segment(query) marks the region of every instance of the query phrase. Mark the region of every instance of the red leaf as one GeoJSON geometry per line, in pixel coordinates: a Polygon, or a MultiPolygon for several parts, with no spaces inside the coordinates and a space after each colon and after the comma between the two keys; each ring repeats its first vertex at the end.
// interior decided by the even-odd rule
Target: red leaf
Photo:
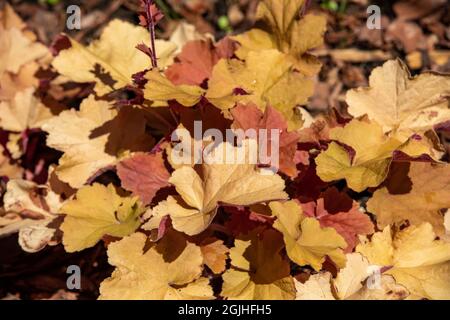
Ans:
{"type": "Polygon", "coordinates": [[[297,153],[297,143],[299,139],[298,132],[287,132],[287,123],[282,114],[272,107],[267,107],[264,113],[256,106],[252,104],[247,105],[239,105],[232,109],[231,112],[234,119],[233,128],[240,128],[244,130],[253,129],[257,130],[261,129],[265,129],[269,130],[268,137],[268,149],[270,145],[270,129],[280,129],[279,146],[279,159],[280,171],[292,177],[297,176],[298,172],[296,167],[297,163],[305,162],[304,155],[297,153]]]}
{"type": "Polygon", "coordinates": [[[166,70],[165,74],[174,84],[179,85],[183,84],[190,85],[200,85],[211,76],[212,70],[215,64],[222,58],[228,58],[232,56],[235,49],[234,42],[226,38],[216,45],[213,44],[211,40],[197,40],[189,42],[183,47],[182,51],[176,58],[177,62],[173,64],[166,70]]]}
{"type": "Polygon", "coordinates": [[[357,235],[366,235],[374,232],[374,227],[369,216],[360,211],[358,203],[353,201],[346,193],[341,193],[335,188],[330,188],[315,202],[303,203],[301,204],[305,214],[309,216],[315,217],[319,220],[321,227],[332,227],[344,238],[348,245],[344,252],[351,252],[356,246],[358,242],[357,235]]]}
{"type": "Polygon", "coordinates": [[[130,191],[135,195],[139,196],[142,202],[147,205],[151,202],[158,190],[169,185],[168,181],[170,175],[166,168],[161,153],[152,154],[138,153],[133,156],[120,162],[117,167],[117,173],[122,183],[122,187],[130,191]]]}

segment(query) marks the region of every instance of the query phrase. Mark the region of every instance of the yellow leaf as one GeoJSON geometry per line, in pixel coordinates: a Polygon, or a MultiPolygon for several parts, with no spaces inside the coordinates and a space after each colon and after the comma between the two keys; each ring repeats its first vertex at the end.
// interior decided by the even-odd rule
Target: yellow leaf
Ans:
{"type": "Polygon", "coordinates": [[[10,179],[6,186],[6,191],[3,197],[4,210],[7,212],[7,218],[10,223],[4,225],[1,221],[3,217],[0,217],[0,237],[18,232],[18,243],[25,252],[34,253],[40,251],[47,245],[54,245],[58,243],[55,241],[54,234],[57,228],[47,227],[56,217],[62,204],[61,198],[46,185],[38,185],[31,181],[16,179],[10,179]]]}
{"type": "Polygon", "coordinates": [[[168,101],[175,100],[184,106],[192,106],[198,103],[204,93],[203,89],[197,86],[187,85],[175,85],[157,70],[152,70],[146,73],[145,78],[150,81],[145,85],[144,94],[145,98],[152,101],[151,107],[163,107],[168,106],[168,101]]]}
{"type": "Polygon", "coordinates": [[[348,112],[355,117],[367,114],[371,120],[375,120],[383,126],[383,132],[409,130],[416,132],[420,132],[430,129],[436,124],[450,120],[450,111],[448,101],[450,93],[450,76],[431,73],[424,73],[416,77],[412,77],[404,63],[399,60],[393,60],[387,62],[381,67],[375,69],[370,76],[370,87],[352,90],[347,93],[346,100],[349,106],[348,112]]]}
{"type": "Polygon", "coordinates": [[[21,132],[27,129],[40,128],[44,121],[52,117],[51,111],[42,104],[34,95],[34,89],[30,87],[22,91],[16,93],[13,100],[9,102],[0,102],[0,127],[5,130],[17,132],[21,132]]]}
{"type": "Polygon", "coordinates": [[[342,300],[347,298],[356,293],[363,288],[363,282],[369,275],[369,263],[367,259],[359,253],[346,254],[346,260],[347,260],[345,268],[341,269],[338,274],[336,278],[333,282],[335,289],[337,297],[342,300]]]}
{"type": "Polygon", "coordinates": [[[0,176],[6,176],[10,179],[18,179],[22,177],[24,172],[23,168],[17,164],[11,163],[9,157],[5,156],[5,148],[2,146],[0,146],[0,176]]]}
{"type": "Polygon", "coordinates": [[[413,139],[408,140],[404,143],[392,137],[387,137],[383,132],[381,126],[374,122],[368,123],[361,120],[354,119],[343,128],[335,128],[330,131],[330,138],[352,148],[355,153],[353,157],[347,149],[335,142],[331,143],[326,151],[322,151],[316,159],[317,169],[317,173],[320,178],[325,181],[331,181],[345,179],[349,187],[359,193],[369,187],[376,187],[386,178],[393,154],[393,151],[398,150],[402,151],[411,156],[418,156],[422,154],[427,154],[431,152],[428,145],[417,141],[413,139]]]}
{"type": "Polygon", "coordinates": [[[5,71],[7,71],[15,74],[18,73],[21,67],[28,63],[44,57],[49,53],[48,49],[42,44],[32,41],[22,33],[23,32],[15,27],[6,30],[0,25],[0,78],[5,71]]]}
{"type": "MultiPolygon", "coordinates": [[[[95,90],[98,95],[103,95],[132,83],[132,75],[149,68],[151,64],[148,56],[136,48],[136,46],[143,43],[149,45],[150,37],[148,31],[144,28],[139,26],[135,26],[127,22],[116,19],[110,22],[105,28],[99,40],[92,42],[87,48],[71,38],[72,47],[59,53],[59,55],[54,59],[52,64],[59,73],[76,82],[96,82],[95,90]]],[[[159,67],[163,68],[171,63],[176,46],[168,41],[156,40],[156,51],[158,58],[159,67]]]]}
{"type": "Polygon", "coordinates": [[[382,274],[379,279],[375,287],[370,287],[365,285],[357,292],[351,296],[345,300],[402,300],[411,298],[409,291],[403,286],[397,283],[394,278],[390,275],[382,274]]]}
{"type": "Polygon", "coordinates": [[[258,19],[264,19],[273,30],[275,32],[278,34],[280,38],[285,36],[289,31],[292,26],[293,21],[296,19],[305,1],[303,0],[262,0],[259,4],[256,15],[258,19]]]}
{"type": "Polygon", "coordinates": [[[271,34],[259,29],[254,29],[232,38],[241,44],[241,47],[236,51],[236,55],[241,59],[246,59],[250,52],[271,49],[277,49],[285,54],[285,59],[291,61],[297,70],[306,75],[311,76],[317,73],[320,69],[321,65],[318,59],[308,54],[307,51],[320,46],[323,44],[323,35],[326,30],[326,18],[322,16],[317,16],[309,13],[298,20],[297,18],[304,4],[304,0],[265,0],[260,2],[257,13],[257,18],[264,21],[271,31],[271,34]]]}
{"type": "Polygon", "coordinates": [[[298,129],[302,123],[300,115],[295,112],[295,107],[306,103],[308,98],[313,92],[313,87],[312,82],[300,74],[292,71],[292,63],[285,59],[284,55],[276,50],[265,50],[261,51],[253,51],[248,54],[245,63],[239,61],[235,59],[228,60],[222,59],[215,66],[208,84],[208,90],[205,97],[218,108],[227,110],[233,107],[238,102],[246,103],[251,101],[263,111],[269,105],[275,108],[283,114],[289,123],[289,130],[298,129]],[[246,94],[235,94],[236,89],[244,90],[246,94]]]}
{"type": "Polygon", "coordinates": [[[100,170],[116,164],[119,159],[128,153],[146,150],[153,145],[154,140],[146,131],[147,121],[143,110],[130,106],[124,107],[117,111],[111,103],[103,100],[96,100],[92,95],[82,101],[79,112],[73,109],[64,111],[57,116],[44,122],[42,129],[49,133],[47,140],[47,145],[64,153],[60,160],[55,172],[60,180],[67,183],[74,188],[79,188],[100,170]]]}
{"type": "Polygon", "coordinates": [[[296,300],[392,300],[403,300],[409,296],[409,292],[401,285],[397,284],[392,276],[383,274],[372,274],[378,268],[372,268],[367,259],[362,255],[358,253],[347,254],[347,263],[345,267],[339,271],[337,276],[334,280],[329,272],[321,272],[313,275],[304,283],[296,282],[297,295],[296,300]],[[332,294],[335,293],[336,297],[332,294]]]}
{"type": "Polygon", "coordinates": [[[140,224],[139,216],[143,213],[143,209],[137,201],[137,198],[123,197],[119,196],[116,191],[114,186],[110,184],[108,187],[95,183],[94,185],[81,188],[76,194],[76,198],[65,203],[61,209],[61,213],[66,215],[64,221],[61,226],[63,233],[63,243],[66,251],[69,252],[79,251],[93,246],[105,235],[120,237],[127,236],[136,230],[140,224]]]}
{"type": "Polygon", "coordinates": [[[208,33],[202,33],[197,30],[195,26],[189,23],[184,20],[180,20],[177,24],[175,29],[170,36],[170,42],[174,43],[177,47],[175,54],[179,54],[186,43],[197,40],[203,40],[214,39],[214,36],[208,33]]]}
{"type": "Polygon", "coordinates": [[[14,11],[14,10],[9,3],[6,3],[0,12],[0,24],[7,29],[10,29],[14,27],[20,30],[24,29],[26,26],[24,22],[22,20],[14,11]]]}
{"type": "Polygon", "coordinates": [[[236,56],[243,60],[247,58],[248,54],[252,51],[260,51],[272,49],[277,49],[277,44],[275,38],[270,34],[262,30],[258,29],[252,29],[246,32],[232,37],[232,39],[240,43],[240,47],[235,52],[236,56]]]}
{"type": "Polygon", "coordinates": [[[373,264],[381,266],[388,266],[392,265],[394,250],[392,243],[391,231],[389,227],[386,227],[382,232],[378,232],[372,235],[371,241],[366,240],[362,244],[357,247],[357,251],[361,253],[373,264]]]}
{"type": "Polygon", "coordinates": [[[161,300],[190,299],[213,299],[213,293],[207,279],[201,277],[203,259],[200,248],[177,237],[166,235],[172,240],[171,247],[174,252],[169,252],[163,239],[162,245],[156,245],[145,251],[147,237],[141,233],[135,233],[109,245],[108,250],[108,257],[109,263],[117,267],[110,277],[101,283],[99,300],[161,300]]]}
{"type": "Polygon", "coordinates": [[[113,109],[111,104],[105,101],[97,101],[92,95],[82,102],[79,111],[71,110],[63,111],[59,116],[49,119],[42,125],[42,129],[48,133],[47,141],[47,145],[64,153],[55,172],[61,181],[68,183],[74,188],[79,188],[86,183],[87,180],[99,170],[116,162],[116,157],[105,152],[105,146],[108,139],[108,135],[103,135],[96,137],[91,137],[92,131],[107,122],[113,119],[118,113],[113,109]]]}
{"type": "Polygon", "coordinates": [[[296,296],[296,300],[335,300],[335,299],[331,291],[331,274],[328,272],[322,272],[310,276],[310,278],[304,283],[294,279],[297,293],[296,296]]]}
{"type": "Polygon", "coordinates": [[[170,196],[166,200],[161,202],[153,210],[153,216],[148,224],[155,225],[154,219],[158,221],[164,216],[170,215],[174,228],[189,235],[198,234],[207,228],[215,216],[219,203],[234,205],[248,205],[268,201],[287,198],[287,194],[283,191],[284,187],[284,180],[276,174],[263,174],[257,170],[256,165],[248,162],[242,162],[226,163],[231,159],[226,157],[237,154],[246,154],[245,159],[249,159],[249,153],[253,148],[249,145],[256,142],[252,140],[246,140],[242,147],[234,147],[227,143],[221,143],[216,147],[215,152],[224,152],[223,162],[212,163],[207,156],[201,167],[201,177],[191,166],[184,166],[175,170],[169,180],[175,187],[181,199],[170,196]]]}
{"type": "Polygon", "coordinates": [[[433,231],[432,226],[428,223],[424,223],[418,226],[410,226],[397,232],[392,236],[390,231],[390,227],[386,227],[384,231],[377,233],[372,237],[371,242],[363,243],[358,246],[356,250],[366,256],[371,263],[383,266],[393,266],[386,272],[393,276],[398,283],[404,286],[414,295],[421,298],[434,299],[450,299],[450,244],[441,240],[436,240],[436,236],[433,231]],[[386,255],[386,252],[392,252],[392,255],[386,255]]]}
{"type": "Polygon", "coordinates": [[[223,275],[223,285],[221,295],[232,300],[241,299],[254,300],[292,300],[295,296],[295,289],[293,280],[289,273],[289,263],[280,255],[283,248],[283,243],[279,234],[272,230],[268,230],[261,235],[253,234],[250,236],[250,240],[235,240],[235,247],[230,249],[230,255],[232,268],[226,271],[223,275]]]}
{"type": "Polygon", "coordinates": [[[307,265],[311,265],[316,271],[320,270],[327,255],[339,268],[345,266],[345,257],[343,250],[347,245],[344,239],[332,227],[321,228],[318,220],[304,216],[301,208],[294,200],[286,202],[271,202],[269,205],[272,211],[272,215],[276,216],[277,218],[273,225],[275,229],[279,230],[283,235],[287,253],[290,259],[301,266],[307,265]]]}
{"type": "Polygon", "coordinates": [[[391,192],[387,187],[377,190],[367,204],[368,211],[376,215],[377,219],[377,224],[381,228],[394,223],[401,223],[408,219],[410,224],[419,225],[425,222],[429,222],[433,227],[435,232],[439,235],[443,235],[445,231],[443,224],[444,220],[443,216],[440,212],[441,209],[450,207],[450,191],[449,182],[450,166],[447,164],[439,164],[412,162],[409,165],[408,175],[403,178],[395,177],[403,183],[411,184],[411,188],[408,193],[391,192]]]}
{"type": "Polygon", "coordinates": [[[210,238],[201,243],[201,248],[202,254],[204,258],[204,262],[215,274],[219,274],[225,271],[226,265],[227,254],[229,250],[224,244],[222,240],[218,240],[214,238],[210,238]]]}

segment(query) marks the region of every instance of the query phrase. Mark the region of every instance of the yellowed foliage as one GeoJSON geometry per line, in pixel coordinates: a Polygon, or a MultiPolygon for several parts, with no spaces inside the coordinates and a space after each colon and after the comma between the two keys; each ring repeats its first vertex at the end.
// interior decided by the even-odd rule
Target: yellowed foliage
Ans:
{"type": "Polygon", "coordinates": [[[318,220],[304,216],[301,206],[292,200],[287,202],[271,202],[269,205],[273,214],[278,219],[273,223],[274,228],[281,232],[283,236],[289,258],[300,266],[311,265],[317,272],[321,269],[327,255],[338,267],[343,267],[346,260],[343,251],[347,244],[343,238],[337,233],[335,229],[329,227],[321,228],[318,220]]]}
{"type": "Polygon", "coordinates": [[[93,130],[101,126],[108,121],[112,120],[117,114],[116,110],[112,108],[111,104],[105,101],[95,100],[94,96],[90,96],[81,103],[79,112],[73,109],[64,111],[58,116],[49,119],[42,125],[42,129],[48,133],[47,141],[47,145],[65,153],[60,159],[55,172],[62,181],[68,183],[74,188],[79,188],[86,183],[87,180],[99,170],[110,165],[116,164],[116,157],[105,152],[105,146],[108,139],[108,135],[103,135],[93,138],[91,134],[93,130]]]}
{"type": "Polygon", "coordinates": [[[147,238],[144,234],[138,232],[111,244],[108,249],[108,255],[109,263],[116,267],[110,278],[103,281],[100,287],[100,300],[144,300],[211,299],[213,293],[207,279],[201,277],[203,258],[199,247],[176,238],[172,238],[172,247],[177,249],[170,252],[163,246],[153,246],[144,252],[147,238]]]}
{"type": "Polygon", "coordinates": [[[144,97],[152,102],[151,107],[163,107],[168,106],[168,101],[174,100],[185,106],[189,107],[198,103],[204,93],[204,90],[197,86],[185,85],[175,85],[157,70],[152,70],[147,73],[145,77],[148,81],[144,90],[144,97]]]}
{"type": "MultiPolygon", "coordinates": [[[[63,51],[53,60],[52,64],[59,73],[76,82],[96,82],[95,90],[98,95],[103,95],[132,83],[132,75],[142,71],[150,67],[149,57],[134,47],[142,43],[149,45],[150,37],[148,32],[145,28],[133,25],[127,22],[116,19],[110,22],[105,28],[99,40],[93,41],[90,45],[86,47],[74,40],[70,39],[72,47],[63,51]],[[101,76],[95,74],[97,69],[101,76]]],[[[172,43],[161,40],[156,40],[156,47],[159,66],[163,68],[171,63],[176,46],[172,43]]]]}
{"type": "Polygon", "coordinates": [[[169,182],[174,185],[182,199],[170,196],[152,209],[154,215],[148,225],[157,225],[154,220],[158,221],[164,216],[169,215],[176,230],[184,232],[189,235],[194,235],[200,233],[208,227],[215,216],[219,203],[234,205],[248,205],[268,201],[287,198],[287,194],[283,191],[284,187],[284,180],[278,174],[263,174],[257,170],[256,165],[251,163],[247,160],[243,162],[227,163],[226,157],[240,153],[246,155],[245,159],[249,159],[248,155],[251,149],[250,144],[256,141],[247,140],[242,147],[234,147],[226,143],[219,144],[216,148],[217,154],[223,152],[224,160],[215,163],[205,160],[201,167],[201,177],[191,166],[183,166],[173,172],[169,182]]]}
{"type": "Polygon", "coordinates": [[[259,236],[256,234],[251,235],[249,240],[235,240],[235,247],[230,249],[230,255],[232,268],[226,271],[223,276],[224,283],[223,284],[221,295],[231,300],[253,299],[258,300],[292,300],[295,296],[295,289],[293,279],[289,274],[289,264],[281,255],[283,244],[280,235],[273,231],[266,231],[263,235],[259,236]]]}
{"type": "Polygon", "coordinates": [[[346,100],[349,106],[349,113],[356,117],[366,114],[373,120],[382,125],[384,132],[393,131],[422,132],[431,128],[435,125],[450,119],[449,99],[450,95],[450,76],[431,73],[423,73],[416,77],[412,77],[404,63],[399,60],[392,60],[387,62],[382,66],[373,70],[369,80],[370,87],[352,90],[347,93],[346,100]]]}
{"type": "Polygon", "coordinates": [[[252,102],[264,111],[266,107],[270,105],[282,113],[288,122],[288,130],[292,130],[300,128],[303,123],[301,115],[295,112],[295,107],[306,103],[308,98],[313,92],[312,82],[300,74],[292,71],[292,63],[285,59],[284,55],[276,50],[264,50],[260,51],[253,51],[248,54],[245,63],[235,59],[227,60],[223,59],[219,61],[213,70],[212,75],[208,83],[208,90],[205,97],[216,106],[224,110],[230,109],[238,102],[252,102]],[[235,95],[235,89],[240,89],[245,91],[246,95],[235,95]]]}
{"type": "Polygon", "coordinates": [[[407,193],[391,194],[387,187],[382,188],[377,190],[367,204],[368,211],[376,215],[378,225],[381,229],[390,224],[400,224],[408,219],[410,224],[417,225],[427,222],[433,226],[434,231],[439,235],[443,235],[445,231],[443,223],[445,219],[439,210],[450,207],[449,171],[450,167],[448,164],[439,164],[412,162],[409,166],[409,171],[407,177],[402,178],[405,183],[411,183],[411,188],[407,193]]]}
{"type": "Polygon", "coordinates": [[[15,94],[14,99],[9,102],[0,102],[0,128],[10,131],[21,132],[27,129],[40,128],[45,121],[53,116],[50,110],[41,103],[34,95],[34,89],[31,87],[15,94]]]}
{"type": "Polygon", "coordinates": [[[16,74],[18,73],[21,67],[28,63],[44,57],[48,54],[48,50],[45,46],[30,39],[23,34],[22,31],[14,27],[6,30],[0,26],[0,76],[6,71],[16,74]]]}
{"type": "Polygon", "coordinates": [[[356,250],[368,258],[369,262],[381,266],[393,266],[386,273],[392,275],[398,283],[406,287],[411,293],[411,298],[444,299],[450,299],[450,244],[441,240],[437,240],[431,224],[426,223],[416,226],[410,226],[393,234],[389,226],[388,226],[381,232],[376,233],[371,240],[357,246],[356,250]]]}
{"type": "Polygon", "coordinates": [[[399,140],[393,137],[389,137],[383,133],[381,126],[374,122],[367,122],[360,120],[354,119],[343,128],[335,128],[330,131],[330,139],[337,142],[331,142],[326,151],[322,151],[316,159],[317,169],[317,173],[320,178],[325,181],[331,181],[345,179],[349,187],[359,193],[369,187],[375,187],[382,183],[387,175],[390,164],[395,150],[401,151],[412,157],[431,153],[429,144],[414,139],[410,139],[403,143],[399,140]],[[342,145],[338,144],[338,142],[352,148],[354,152],[354,156],[342,145]]]}
{"type": "Polygon", "coordinates": [[[257,19],[263,20],[269,27],[272,32],[271,34],[259,29],[254,29],[233,38],[241,44],[241,46],[236,53],[239,58],[245,59],[250,52],[257,50],[276,49],[285,54],[285,59],[290,60],[298,71],[308,76],[314,75],[320,70],[321,64],[316,57],[307,53],[311,49],[319,47],[323,44],[323,35],[326,29],[326,17],[312,14],[308,14],[298,19],[299,14],[304,4],[304,0],[264,0],[259,3],[257,14],[257,19]]]}
{"type": "Polygon", "coordinates": [[[64,221],[61,226],[63,233],[63,243],[66,251],[69,252],[79,251],[94,246],[104,235],[108,235],[118,237],[123,237],[128,235],[135,231],[141,223],[139,217],[144,211],[136,198],[126,197],[122,197],[118,195],[113,185],[104,186],[96,183],[94,185],[81,188],[76,194],[75,198],[65,203],[61,209],[61,213],[65,214],[64,221]]]}
{"type": "Polygon", "coordinates": [[[225,271],[226,265],[227,254],[229,250],[224,244],[222,240],[211,238],[203,242],[200,247],[204,258],[204,262],[215,274],[219,274],[225,271]]]}

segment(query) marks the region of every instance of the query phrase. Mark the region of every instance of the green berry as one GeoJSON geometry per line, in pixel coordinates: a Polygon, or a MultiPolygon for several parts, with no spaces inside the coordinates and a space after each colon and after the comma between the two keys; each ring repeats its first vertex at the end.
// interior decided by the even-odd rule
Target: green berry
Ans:
{"type": "Polygon", "coordinates": [[[218,26],[221,30],[228,30],[230,28],[230,24],[227,16],[224,15],[219,17],[217,22],[218,26]]]}
{"type": "Polygon", "coordinates": [[[322,8],[332,11],[337,11],[339,8],[339,6],[337,2],[335,1],[327,1],[321,4],[322,8]]]}

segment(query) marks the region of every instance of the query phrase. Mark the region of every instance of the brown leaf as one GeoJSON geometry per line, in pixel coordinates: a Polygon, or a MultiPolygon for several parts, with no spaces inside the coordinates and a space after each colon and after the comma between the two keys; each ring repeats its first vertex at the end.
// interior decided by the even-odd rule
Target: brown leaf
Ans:
{"type": "Polygon", "coordinates": [[[225,271],[226,265],[227,254],[229,250],[224,244],[222,240],[220,240],[213,238],[209,238],[204,240],[200,247],[204,260],[204,264],[206,264],[215,274],[219,274],[225,271]]]}
{"type": "Polygon", "coordinates": [[[117,167],[117,172],[122,183],[122,187],[133,192],[133,194],[137,195],[145,205],[150,204],[153,198],[158,190],[169,185],[168,180],[171,177],[164,165],[164,161],[161,153],[152,154],[138,153],[127,159],[120,162],[117,167]]]}
{"type": "Polygon", "coordinates": [[[206,40],[199,40],[188,42],[183,48],[181,53],[175,58],[179,61],[169,66],[165,73],[168,79],[172,81],[175,85],[180,85],[184,84],[189,85],[200,85],[211,76],[212,70],[215,64],[222,58],[230,58],[232,55],[234,50],[232,45],[229,44],[233,41],[228,39],[222,40],[218,45],[214,45],[210,39],[206,40]]]}
{"type": "MultiPolygon", "coordinates": [[[[279,129],[280,133],[279,140],[279,161],[280,171],[292,177],[297,176],[296,161],[300,158],[296,157],[297,143],[299,139],[299,135],[295,132],[287,132],[288,125],[282,114],[274,108],[270,107],[266,108],[264,114],[259,108],[252,104],[244,105],[240,104],[231,111],[234,119],[233,127],[237,129],[239,128],[244,130],[255,129],[259,133],[260,128],[268,130],[267,136],[270,137],[270,129],[279,129]]],[[[271,142],[272,139],[268,138],[268,146],[271,142]]]]}

